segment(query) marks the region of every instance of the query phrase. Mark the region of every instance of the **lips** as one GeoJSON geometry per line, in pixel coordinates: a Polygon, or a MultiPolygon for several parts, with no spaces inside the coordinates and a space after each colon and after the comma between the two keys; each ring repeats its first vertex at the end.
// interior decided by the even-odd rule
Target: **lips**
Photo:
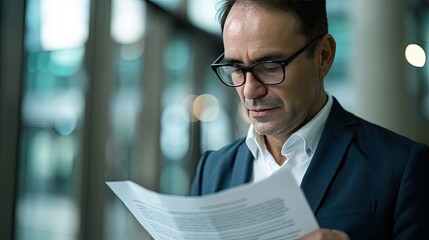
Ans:
{"type": "Polygon", "coordinates": [[[255,109],[248,109],[249,113],[249,116],[256,118],[257,117],[266,117],[272,114],[275,110],[275,108],[259,108],[255,109]]]}
{"type": "Polygon", "coordinates": [[[259,98],[257,99],[245,99],[244,103],[245,109],[247,109],[250,118],[265,118],[269,117],[282,107],[282,103],[279,99],[267,98],[259,98]]]}

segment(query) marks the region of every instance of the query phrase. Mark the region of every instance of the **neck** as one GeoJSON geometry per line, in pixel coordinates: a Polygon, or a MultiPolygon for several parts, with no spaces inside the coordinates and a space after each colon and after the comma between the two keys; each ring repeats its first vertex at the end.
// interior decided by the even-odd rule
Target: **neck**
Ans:
{"type": "Polygon", "coordinates": [[[274,135],[268,135],[264,136],[264,140],[267,147],[267,148],[278,164],[281,165],[287,160],[287,158],[281,154],[281,151],[285,142],[286,142],[291,135],[311,120],[323,107],[326,103],[328,98],[327,97],[326,93],[324,93],[320,99],[320,101],[317,101],[315,105],[313,106],[313,110],[311,110],[306,118],[297,128],[285,135],[276,136],[274,135]]]}
{"type": "Polygon", "coordinates": [[[277,140],[273,138],[269,140],[267,136],[264,136],[264,140],[268,150],[274,158],[277,163],[281,166],[287,159],[286,157],[281,154],[281,150],[283,146],[284,142],[282,141],[277,141],[277,140]]]}

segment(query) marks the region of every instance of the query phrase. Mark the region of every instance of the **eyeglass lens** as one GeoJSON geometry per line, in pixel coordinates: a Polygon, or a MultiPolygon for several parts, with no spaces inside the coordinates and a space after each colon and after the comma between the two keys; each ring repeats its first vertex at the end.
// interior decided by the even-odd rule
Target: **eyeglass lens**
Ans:
{"type": "Polygon", "coordinates": [[[275,84],[283,81],[284,76],[284,72],[281,63],[267,62],[261,62],[263,63],[258,63],[248,68],[241,68],[237,66],[222,66],[217,68],[217,72],[222,81],[224,81],[227,85],[236,86],[242,85],[245,81],[245,77],[246,72],[251,72],[257,80],[266,84],[275,84]]]}

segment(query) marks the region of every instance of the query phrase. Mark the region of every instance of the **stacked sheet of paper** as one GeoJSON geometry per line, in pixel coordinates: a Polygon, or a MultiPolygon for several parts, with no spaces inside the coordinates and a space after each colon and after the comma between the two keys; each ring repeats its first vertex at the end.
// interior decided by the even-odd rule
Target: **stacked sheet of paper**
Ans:
{"type": "Polygon", "coordinates": [[[318,228],[317,222],[301,190],[288,169],[283,168],[270,177],[257,183],[248,184],[206,196],[198,197],[165,195],[148,190],[130,181],[107,182],[108,185],[121,200],[141,224],[151,235],[155,240],[232,240],[236,239],[257,240],[266,240],[295,239],[318,228]]]}

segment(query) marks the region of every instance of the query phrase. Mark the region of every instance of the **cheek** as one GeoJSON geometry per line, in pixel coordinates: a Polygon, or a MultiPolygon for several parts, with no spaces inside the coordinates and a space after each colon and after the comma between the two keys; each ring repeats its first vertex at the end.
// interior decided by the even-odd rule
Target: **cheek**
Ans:
{"type": "Polygon", "coordinates": [[[302,63],[302,67],[298,70],[294,71],[290,71],[289,74],[288,82],[290,87],[291,92],[295,94],[303,94],[301,95],[312,94],[313,90],[319,85],[319,81],[317,71],[314,66],[314,65],[309,62],[306,62],[307,64],[302,63]]]}
{"type": "Polygon", "coordinates": [[[240,86],[242,87],[236,87],[235,89],[241,101],[244,102],[244,86],[240,86]]]}
{"type": "Polygon", "coordinates": [[[318,90],[317,76],[314,76],[313,69],[307,68],[303,68],[303,71],[290,71],[290,72],[281,87],[281,89],[274,94],[281,98],[287,108],[291,109],[294,108],[301,108],[312,99],[314,98],[318,90]]]}

